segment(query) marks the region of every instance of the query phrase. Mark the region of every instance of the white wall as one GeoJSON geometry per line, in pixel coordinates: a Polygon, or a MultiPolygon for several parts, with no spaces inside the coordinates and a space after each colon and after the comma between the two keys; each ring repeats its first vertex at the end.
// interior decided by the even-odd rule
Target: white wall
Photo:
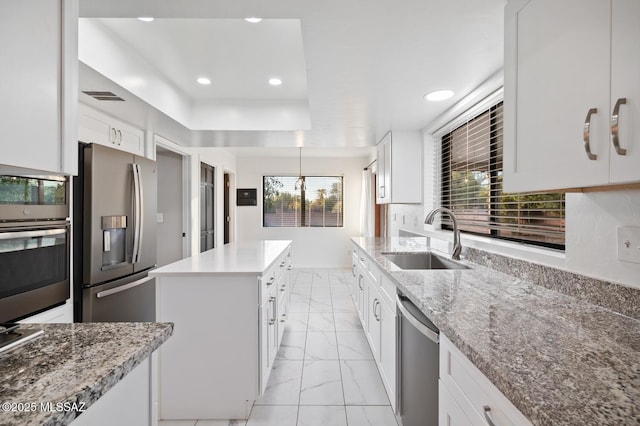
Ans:
{"type": "MultiPolygon", "coordinates": [[[[484,238],[463,238],[462,243],[498,253],[556,267],[591,277],[640,288],[640,264],[618,261],[616,248],[617,226],[640,226],[640,190],[626,190],[594,193],[568,193],[566,197],[566,246],[564,254],[544,249],[532,249],[523,245],[494,241],[484,238]]],[[[433,168],[438,143],[426,132],[424,138],[424,203],[420,205],[391,205],[389,211],[389,236],[397,236],[400,228],[433,235],[439,234],[430,232],[432,226],[423,224],[424,218],[433,205],[434,194],[437,189],[433,168]],[[402,216],[405,216],[406,225],[402,225],[402,216]],[[414,227],[414,220],[417,216],[418,224],[414,227]],[[396,221],[392,221],[395,213],[396,221]]],[[[451,235],[447,232],[446,239],[451,235]]]]}
{"type": "Polygon", "coordinates": [[[595,193],[574,193],[566,195],[566,266],[568,270],[603,279],[621,283],[640,288],[640,264],[620,261],[617,258],[616,240],[617,236],[617,226],[640,226],[640,190],[627,190],[595,193]]]}
{"type": "Polygon", "coordinates": [[[267,158],[237,157],[237,188],[258,188],[258,206],[245,206],[237,208],[237,234],[239,240],[266,239],[289,239],[293,241],[293,265],[298,268],[319,267],[350,267],[350,251],[349,238],[360,234],[359,224],[362,170],[368,163],[368,157],[345,158],[304,158],[303,152],[302,170],[305,175],[344,175],[344,228],[262,228],[262,179],[264,175],[298,175],[298,159],[293,157],[271,157],[267,158]]]}

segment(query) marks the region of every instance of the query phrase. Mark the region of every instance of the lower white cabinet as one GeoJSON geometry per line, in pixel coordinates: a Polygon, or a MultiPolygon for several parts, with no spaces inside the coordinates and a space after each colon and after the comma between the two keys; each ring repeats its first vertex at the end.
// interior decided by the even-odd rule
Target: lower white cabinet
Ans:
{"type": "Polygon", "coordinates": [[[447,426],[453,424],[463,424],[483,426],[489,424],[523,426],[532,425],[529,421],[471,362],[471,361],[462,354],[448,338],[440,333],[440,365],[439,420],[440,426],[447,426]]]}
{"type": "Polygon", "coordinates": [[[143,156],[145,155],[144,131],[117,120],[103,113],[93,109],[83,104],[79,104],[78,113],[78,138],[81,142],[90,143],[96,143],[129,152],[136,155],[143,156]]]}
{"type": "Polygon", "coordinates": [[[237,272],[210,274],[161,275],[156,277],[157,322],[175,322],[174,335],[159,350],[159,420],[210,419],[247,419],[253,403],[264,392],[278,349],[286,318],[281,316],[288,308],[288,296],[290,245],[276,259],[269,268],[261,273],[237,272]]]}
{"type": "Polygon", "coordinates": [[[396,308],[395,304],[389,305],[382,297],[378,307],[378,314],[380,325],[380,341],[379,358],[378,362],[383,382],[387,391],[392,407],[395,412],[396,406],[397,392],[396,388],[397,338],[397,323],[396,308]]]}
{"type": "Polygon", "coordinates": [[[443,385],[442,381],[439,381],[438,422],[440,426],[467,426],[478,423],[470,421],[465,412],[460,406],[456,400],[451,394],[445,385],[443,385]]]}
{"type": "Polygon", "coordinates": [[[375,360],[384,386],[390,401],[393,410],[396,411],[396,398],[397,392],[396,385],[397,321],[395,299],[391,298],[386,287],[392,284],[380,271],[372,259],[366,256],[361,252],[356,251],[352,256],[353,288],[352,295],[371,350],[375,360]]]}
{"type": "Polygon", "coordinates": [[[130,425],[149,426],[153,424],[155,404],[152,399],[151,386],[152,375],[151,358],[147,358],[137,366],[78,417],[72,422],[73,426],[97,426],[130,425]]]}

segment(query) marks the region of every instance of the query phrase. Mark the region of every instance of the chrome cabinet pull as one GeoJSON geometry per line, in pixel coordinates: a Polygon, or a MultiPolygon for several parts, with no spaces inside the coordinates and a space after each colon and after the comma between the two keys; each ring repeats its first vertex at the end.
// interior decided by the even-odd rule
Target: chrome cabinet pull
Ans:
{"type": "Polygon", "coordinates": [[[616,151],[617,155],[625,156],[627,151],[626,149],[620,147],[619,138],[619,113],[620,105],[626,104],[627,98],[620,98],[616,101],[611,118],[611,128],[612,142],[616,151]]]}
{"type": "Polygon", "coordinates": [[[490,407],[485,405],[483,408],[484,417],[487,422],[490,426],[495,426],[495,422],[493,420],[490,411],[491,413],[491,409],[490,407]]]}
{"type": "Polygon", "coordinates": [[[119,129],[117,132],[118,136],[118,141],[117,145],[120,146],[122,142],[122,133],[119,129]]]}
{"type": "Polygon", "coordinates": [[[588,112],[585,120],[583,132],[584,148],[589,160],[596,160],[598,156],[591,152],[590,145],[590,132],[591,118],[592,114],[597,114],[597,108],[591,108],[588,112]]]}
{"type": "Polygon", "coordinates": [[[271,286],[274,282],[275,281],[275,277],[272,276],[267,282],[266,284],[267,286],[271,286]]]}
{"type": "Polygon", "coordinates": [[[115,128],[111,128],[111,142],[112,144],[116,144],[117,138],[117,132],[115,128]]]}
{"type": "Polygon", "coordinates": [[[379,299],[375,298],[373,304],[373,309],[372,307],[373,313],[373,314],[375,318],[378,322],[380,321],[380,317],[379,316],[376,312],[376,307],[380,305],[379,299]]]}
{"type": "Polygon", "coordinates": [[[360,290],[363,290],[362,281],[363,276],[361,275],[359,275],[358,281],[358,285],[360,290]]]}

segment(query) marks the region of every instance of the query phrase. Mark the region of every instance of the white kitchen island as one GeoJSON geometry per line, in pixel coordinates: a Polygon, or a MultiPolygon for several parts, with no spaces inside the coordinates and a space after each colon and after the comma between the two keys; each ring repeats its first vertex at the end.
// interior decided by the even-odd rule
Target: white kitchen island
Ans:
{"type": "Polygon", "coordinates": [[[236,242],[201,253],[155,270],[149,274],[156,277],[156,320],[175,323],[173,338],[161,348],[159,355],[159,419],[164,420],[191,419],[247,419],[253,403],[264,391],[282,335],[287,315],[289,296],[289,270],[291,266],[291,241],[274,240],[236,242]]]}

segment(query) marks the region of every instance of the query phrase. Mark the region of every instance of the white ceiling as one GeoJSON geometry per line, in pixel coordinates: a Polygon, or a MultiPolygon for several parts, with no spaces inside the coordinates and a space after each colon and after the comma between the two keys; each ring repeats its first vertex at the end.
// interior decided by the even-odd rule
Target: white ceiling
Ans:
{"type": "MultiPolygon", "coordinates": [[[[140,16],[155,16],[157,21],[147,24],[134,20],[101,20],[102,25],[115,33],[168,81],[191,107],[204,105],[217,114],[209,127],[190,126],[158,101],[150,102],[123,81],[117,83],[188,127],[200,130],[192,144],[204,146],[265,146],[292,147],[301,142],[307,147],[371,147],[389,130],[420,130],[501,68],[503,64],[503,10],[506,0],[403,0],[399,1],[379,0],[234,0],[81,0],[80,16],[94,18],[134,18],[140,16]],[[268,127],[285,113],[287,102],[307,107],[310,125],[295,127],[300,121],[292,120],[281,126],[268,127]],[[450,88],[457,93],[451,100],[429,104],[421,97],[428,91],[450,88]],[[214,84],[203,89],[194,83],[194,77],[208,73],[214,84]],[[267,86],[266,79],[277,74],[285,83],[279,87],[267,86]],[[241,18],[260,15],[264,20],[258,24],[248,24],[241,18]],[[268,107],[280,108],[263,120],[255,114],[264,113],[268,107]],[[232,112],[236,120],[227,127],[221,117],[232,112]]],[[[207,120],[200,116],[200,125],[207,120]]]]}

